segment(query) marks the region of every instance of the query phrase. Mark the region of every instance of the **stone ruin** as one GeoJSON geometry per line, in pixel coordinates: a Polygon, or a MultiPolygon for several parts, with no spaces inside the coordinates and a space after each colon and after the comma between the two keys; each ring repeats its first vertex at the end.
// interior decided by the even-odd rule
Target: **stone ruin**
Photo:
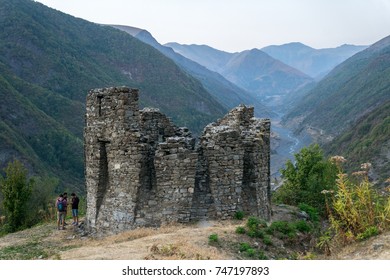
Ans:
{"type": "Polygon", "coordinates": [[[197,143],[188,129],[175,126],[167,117],[156,109],[147,108],[140,110],[138,106],[138,90],[124,87],[93,89],[88,93],[86,108],[86,123],[84,135],[86,188],[87,192],[87,226],[89,231],[99,233],[113,233],[142,226],[158,226],[165,223],[174,222],[184,223],[208,219],[229,219],[239,210],[268,220],[271,214],[270,199],[270,119],[255,119],[253,107],[240,106],[233,109],[223,118],[205,128],[197,143]]]}

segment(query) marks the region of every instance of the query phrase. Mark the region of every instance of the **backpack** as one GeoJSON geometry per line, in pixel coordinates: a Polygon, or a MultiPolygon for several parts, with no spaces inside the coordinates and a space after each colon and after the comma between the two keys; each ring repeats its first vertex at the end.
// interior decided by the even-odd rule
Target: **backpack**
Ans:
{"type": "Polygon", "coordinates": [[[64,211],[64,205],[63,200],[58,200],[57,205],[57,210],[60,212],[64,211]]]}

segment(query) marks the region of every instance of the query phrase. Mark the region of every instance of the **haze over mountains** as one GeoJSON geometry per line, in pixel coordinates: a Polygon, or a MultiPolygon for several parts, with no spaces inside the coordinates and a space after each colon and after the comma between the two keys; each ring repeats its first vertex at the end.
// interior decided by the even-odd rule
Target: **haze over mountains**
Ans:
{"type": "Polygon", "coordinates": [[[179,53],[201,64],[210,69],[219,73],[233,83],[258,96],[277,95],[284,95],[294,91],[313,81],[313,79],[300,71],[273,58],[261,50],[255,49],[245,51],[238,53],[229,53],[217,50],[207,46],[191,45],[180,45],[176,43],[169,43],[164,46],[169,46],[179,53]]]}
{"type": "Polygon", "coordinates": [[[152,46],[171,59],[185,71],[198,79],[212,96],[228,110],[240,104],[254,105],[257,116],[262,117],[269,117],[273,115],[270,109],[264,105],[259,97],[239,87],[226,79],[218,73],[210,70],[196,62],[189,59],[175,52],[169,47],[164,46],[158,43],[152,35],[148,31],[133,27],[117,25],[112,25],[112,26],[129,34],[149,45],[152,46]]]}
{"type": "Polygon", "coordinates": [[[336,137],[334,141],[327,144],[328,152],[348,155],[355,162],[371,160],[383,178],[390,173],[386,166],[390,161],[389,144],[390,54],[390,36],[368,48],[345,45],[334,49],[318,50],[296,43],[232,53],[217,50],[207,46],[170,44],[161,46],[147,30],[123,26],[108,27],[88,22],[48,8],[41,4],[28,0],[0,0],[0,99],[0,167],[4,167],[13,157],[19,159],[35,174],[55,176],[61,179],[63,186],[76,186],[83,189],[83,147],[84,105],[86,92],[92,88],[123,85],[140,88],[140,101],[143,106],[151,106],[159,108],[179,125],[188,127],[197,134],[204,126],[220,117],[230,109],[241,103],[255,105],[257,117],[272,117],[276,114],[271,110],[280,110],[293,98],[296,105],[285,117],[286,124],[296,127],[298,131],[309,130],[319,135],[336,137]],[[266,97],[278,96],[278,107],[266,97]],[[318,77],[328,72],[326,76],[317,83],[318,77]],[[332,70],[343,58],[347,60],[332,70]]]}
{"type": "Polygon", "coordinates": [[[263,48],[261,50],[273,57],[301,71],[309,76],[318,80],[322,78],[336,66],[353,55],[365,49],[367,46],[344,45],[334,48],[315,49],[300,43],[296,42],[294,43],[290,43],[278,46],[274,45],[263,48]]]}
{"type": "MultiPolygon", "coordinates": [[[[254,91],[249,84],[226,75],[229,64],[233,56],[239,61],[235,63],[244,68],[242,57],[253,55],[248,61],[245,72],[238,72],[237,77],[246,80],[258,67],[249,68],[256,65],[256,54],[259,58],[262,50],[277,59],[298,69],[315,79],[302,84],[289,94],[285,94],[277,104],[279,109],[287,110],[287,114],[283,118],[285,126],[294,127],[298,133],[305,131],[310,133],[316,141],[323,143],[328,155],[342,155],[349,159],[346,166],[349,171],[358,170],[362,162],[371,162],[373,166],[373,176],[380,185],[390,174],[390,114],[388,102],[390,102],[390,62],[389,57],[390,37],[387,37],[369,47],[361,46],[343,45],[337,48],[316,50],[300,43],[292,43],[279,46],[271,46],[264,48],[260,51],[256,49],[233,54],[216,50],[207,46],[191,45],[182,45],[175,43],[166,44],[176,51],[222,74],[227,78],[250,91],[254,91]]],[[[282,81],[288,81],[285,76],[282,81]]]]}

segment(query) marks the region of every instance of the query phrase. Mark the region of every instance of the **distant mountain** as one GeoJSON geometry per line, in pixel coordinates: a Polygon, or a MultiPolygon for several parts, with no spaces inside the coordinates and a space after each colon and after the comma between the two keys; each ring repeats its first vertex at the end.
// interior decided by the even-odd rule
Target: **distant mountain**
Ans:
{"type": "Polygon", "coordinates": [[[383,185],[383,181],[390,177],[390,98],[385,103],[381,104],[374,110],[364,115],[350,128],[344,131],[332,141],[325,145],[325,149],[328,154],[335,155],[342,155],[347,159],[346,166],[351,171],[359,171],[361,163],[370,162],[373,166],[373,175],[377,180],[379,177],[379,183],[383,185]]]}
{"type": "Polygon", "coordinates": [[[84,122],[84,104],[87,91],[92,88],[123,85],[139,88],[141,105],[157,107],[173,119],[178,125],[187,126],[195,132],[199,132],[207,124],[221,116],[227,111],[204,88],[200,82],[183,71],[172,61],[155,49],[116,29],[95,24],[67,15],[30,0],[0,0],[0,99],[0,168],[4,167],[6,163],[16,157],[25,163],[33,173],[46,174],[59,177],[64,186],[83,188],[83,156],[82,137],[84,122]]]}
{"type": "Polygon", "coordinates": [[[284,117],[285,121],[299,120],[301,129],[308,128],[321,129],[327,134],[331,134],[335,135],[354,124],[360,118],[390,99],[390,35],[370,47],[356,54],[338,66],[305,95],[303,99],[284,117]]]}
{"type": "Polygon", "coordinates": [[[173,42],[165,44],[165,46],[170,47],[176,52],[194,61],[195,61],[213,71],[220,73],[225,69],[225,66],[234,54],[227,52],[215,49],[206,45],[198,45],[194,44],[188,45],[184,44],[180,44],[173,42]]]}
{"type": "Polygon", "coordinates": [[[229,81],[221,75],[216,72],[212,71],[172,50],[172,48],[159,44],[157,41],[148,31],[133,27],[118,25],[111,25],[114,27],[126,32],[140,40],[152,46],[171,59],[185,71],[199,80],[211,95],[228,110],[240,104],[254,105],[257,116],[262,117],[269,117],[273,115],[265,105],[264,106],[257,96],[253,95],[229,81]]]}
{"type": "Polygon", "coordinates": [[[344,45],[334,48],[315,49],[300,43],[290,43],[288,44],[280,45],[278,46],[274,45],[263,48],[261,50],[273,57],[287,64],[318,80],[323,77],[328,73],[336,66],[353,55],[367,48],[367,46],[344,45]]]}
{"type": "Polygon", "coordinates": [[[253,92],[263,96],[266,95],[283,95],[295,91],[311,81],[311,78],[297,70],[275,59],[263,52],[257,49],[253,49],[248,51],[244,51],[240,53],[234,54],[226,65],[222,73],[227,79],[251,92],[253,92]]]}
{"type": "Polygon", "coordinates": [[[180,45],[176,43],[169,43],[165,45],[171,47],[177,52],[199,63],[212,70],[216,71],[232,82],[257,96],[272,95],[282,95],[290,93],[298,89],[311,82],[312,78],[293,68],[275,59],[258,49],[254,49],[237,53],[229,53],[217,50],[207,46],[191,45],[180,45]]]}

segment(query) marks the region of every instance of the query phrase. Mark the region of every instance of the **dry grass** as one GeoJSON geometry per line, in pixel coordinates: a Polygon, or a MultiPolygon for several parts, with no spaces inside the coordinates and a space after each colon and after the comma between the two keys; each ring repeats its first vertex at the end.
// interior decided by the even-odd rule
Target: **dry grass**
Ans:
{"type": "Polygon", "coordinates": [[[106,259],[115,260],[126,259],[130,260],[151,259],[165,260],[178,259],[202,259],[206,260],[211,259],[231,259],[235,257],[215,247],[208,245],[208,236],[213,233],[216,233],[223,237],[234,231],[237,223],[231,222],[214,222],[206,224],[179,225],[175,224],[167,225],[160,228],[141,228],[125,232],[112,236],[96,239],[88,239],[83,242],[82,246],[61,252],[58,256],[61,259],[106,259]]]}

